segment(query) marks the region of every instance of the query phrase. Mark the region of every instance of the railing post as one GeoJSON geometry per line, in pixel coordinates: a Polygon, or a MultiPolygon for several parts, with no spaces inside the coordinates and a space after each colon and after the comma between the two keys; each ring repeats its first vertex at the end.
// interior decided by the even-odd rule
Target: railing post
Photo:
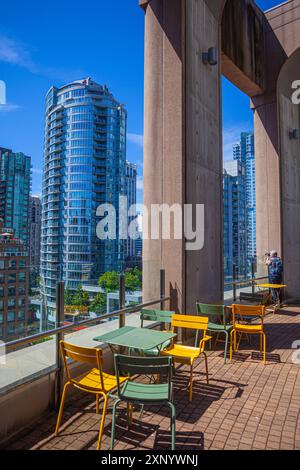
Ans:
{"type": "MultiPolygon", "coordinates": [[[[125,308],[126,299],[125,298],[126,291],[125,280],[125,276],[124,274],[120,274],[119,279],[119,310],[121,310],[125,308]]],[[[125,326],[126,320],[126,314],[124,313],[120,313],[119,316],[119,328],[121,328],[125,326]]]]}
{"type": "Polygon", "coordinates": [[[255,276],[255,262],[253,258],[252,261],[251,266],[251,270],[252,286],[252,294],[255,294],[255,280],[254,282],[255,276]]]}
{"type": "Polygon", "coordinates": [[[236,266],[237,265],[233,264],[233,275],[232,273],[233,281],[233,298],[234,302],[235,302],[237,298],[236,285],[236,276],[237,272],[236,270],[236,266]]]}
{"type": "MultiPolygon", "coordinates": [[[[64,333],[58,333],[56,340],[56,361],[57,369],[55,385],[55,409],[58,410],[60,402],[64,377],[64,368],[63,363],[60,352],[60,343],[64,338],[64,333]]],[[[56,328],[61,327],[64,322],[64,282],[58,282],[56,292],[56,328]]]]}
{"type": "MultiPolygon", "coordinates": [[[[162,269],[160,271],[160,299],[164,299],[165,297],[165,271],[166,270],[162,269]]],[[[165,301],[161,300],[160,305],[160,310],[164,311],[164,302],[165,301]]]]}

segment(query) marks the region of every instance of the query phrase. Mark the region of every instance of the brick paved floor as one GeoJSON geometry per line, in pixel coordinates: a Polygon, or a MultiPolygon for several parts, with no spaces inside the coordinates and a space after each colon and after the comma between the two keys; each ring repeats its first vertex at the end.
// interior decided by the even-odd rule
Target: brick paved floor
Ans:
{"type": "MultiPolygon", "coordinates": [[[[292,343],[300,338],[300,307],[291,307],[283,309],[282,313],[266,317],[268,360],[266,367],[261,361],[259,353],[252,353],[247,344],[241,345],[241,352],[237,354],[232,362],[224,365],[220,350],[209,353],[210,385],[206,385],[202,360],[198,365],[194,385],[194,401],[189,405],[187,389],[188,369],[184,367],[176,374],[174,381],[174,391],[177,414],[177,432],[176,441],[177,449],[187,450],[230,449],[270,449],[300,449],[300,365],[292,364],[292,343]]],[[[95,405],[90,397],[80,392],[69,401],[65,409],[63,425],[59,437],[52,436],[56,417],[54,413],[46,414],[21,438],[6,448],[13,449],[95,449],[99,424],[99,417],[95,412],[95,405]]],[[[125,410],[121,408],[117,419],[116,448],[120,450],[139,449],[170,449],[171,436],[169,428],[169,410],[161,408],[145,410],[142,423],[138,419],[138,410],[134,414],[133,428],[127,432],[125,410]]],[[[111,413],[110,405],[103,441],[103,449],[109,449],[111,413]]],[[[254,350],[259,344],[253,336],[252,345],[254,350]]]]}

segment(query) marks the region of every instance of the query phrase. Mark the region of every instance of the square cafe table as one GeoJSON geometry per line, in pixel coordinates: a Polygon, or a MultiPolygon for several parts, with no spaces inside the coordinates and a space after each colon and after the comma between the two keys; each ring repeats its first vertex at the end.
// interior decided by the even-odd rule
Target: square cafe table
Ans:
{"type": "Polygon", "coordinates": [[[159,353],[164,343],[176,337],[176,334],[170,332],[164,332],[146,328],[139,328],[127,326],[112,331],[100,336],[94,338],[94,341],[108,344],[114,353],[113,346],[126,347],[126,348],[138,350],[144,353],[149,350],[157,349],[159,353]]]}

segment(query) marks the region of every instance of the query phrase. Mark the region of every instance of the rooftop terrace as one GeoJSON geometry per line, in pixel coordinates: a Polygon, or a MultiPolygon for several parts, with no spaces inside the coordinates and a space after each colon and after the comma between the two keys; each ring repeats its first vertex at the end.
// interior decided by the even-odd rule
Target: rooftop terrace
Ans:
{"type": "MultiPolygon", "coordinates": [[[[189,404],[187,391],[188,377],[188,370],[185,366],[178,370],[174,379],[174,391],[177,419],[176,448],[183,450],[257,449],[282,450],[300,449],[300,364],[296,364],[297,352],[291,347],[300,337],[300,307],[286,307],[274,315],[268,315],[266,319],[267,347],[267,363],[265,367],[259,353],[254,352],[258,347],[258,343],[254,337],[251,346],[245,342],[231,363],[224,364],[222,350],[209,352],[210,385],[206,385],[202,360],[196,368],[198,377],[195,381],[193,402],[189,404]]],[[[99,417],[95,411],[95,404],[91,397],[77,392],[70,399],[65,408],[63,425],[59,436],[55,437],[53,433],[57,414],[53,411],[45,414],[18,438],[6,445],[6,449],[77,450],[95,450],[99,426],[99,417]]],[[[117,418],[116,450],[126,450],[171,449],[171,440],[169,410],[161,408],[145,410],[141,424],[139,420],[139,412],[135,409],[132,430],[126,431],[126,411],[120,407],[120,412],[117,418]]],[[[111,425],[111,402],[110,404],[103,438],[102,449],[109,449],[111,425]]]]}

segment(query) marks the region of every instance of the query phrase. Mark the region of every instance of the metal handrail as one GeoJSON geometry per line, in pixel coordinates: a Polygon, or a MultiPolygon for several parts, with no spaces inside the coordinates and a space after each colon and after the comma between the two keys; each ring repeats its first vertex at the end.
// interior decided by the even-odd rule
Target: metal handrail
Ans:
{"type": "Polygon", "coordinates": [[[114,317],[119,316],[123,314],[130,313],[134,313],[139,311],[143,308],[153,305],[158,304],[169,301],[171,297],[166,297],[162,298],[154,299],[142,304],[117,310],[108,314],[105,314],[95,318],[83,320],[75,324],[58,327],[51,330],[47,330],[36,334],[8,342],[9,343],[0,343],[0,350],[3,348],[11,348],[22,345],[31,343],[31,342],[51,336],[56,336],[62,333],[73,330],[79,326],[83,326],[87,325],[114,317]]]}
{"type": "Polygon", "coordinates": [[[224,283],[225,288],[227,286],[229,286],[246,285],[258,281],[266,279],[268,279],[268,276],[264,276],[264,277],[255,278],[244,280],[238,281],[234,281],[226,283],[224,283]]]}

